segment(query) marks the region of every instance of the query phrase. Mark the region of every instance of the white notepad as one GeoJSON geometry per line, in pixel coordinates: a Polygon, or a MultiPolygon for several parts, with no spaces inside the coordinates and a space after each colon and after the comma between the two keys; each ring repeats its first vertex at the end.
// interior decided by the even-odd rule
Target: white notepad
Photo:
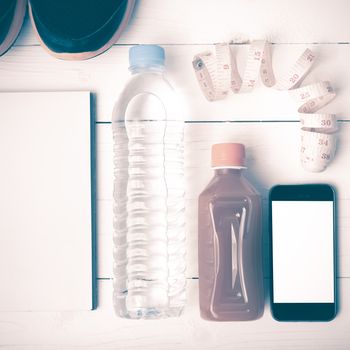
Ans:
{"type": "Polygon", "coordinates": [[[38,93],[0,93],[0,268],[0,311],[45,311],[88,310],[93,308],[93,248],[94,244],[93,233],[92,163],[91,150],[93,150],[89,92],[43,92],[38,93]]]}

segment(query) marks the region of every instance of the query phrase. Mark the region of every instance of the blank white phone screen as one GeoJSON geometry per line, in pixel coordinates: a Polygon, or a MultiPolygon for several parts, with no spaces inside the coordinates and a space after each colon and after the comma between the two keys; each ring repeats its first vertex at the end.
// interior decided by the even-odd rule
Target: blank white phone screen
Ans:
{"type": "Polygon", "coordinates": [[[333,201],[272,201],[272,228],[273,250],[273,289],[274,303],[334,303],[334,270],[333,247],[333,201]]]}

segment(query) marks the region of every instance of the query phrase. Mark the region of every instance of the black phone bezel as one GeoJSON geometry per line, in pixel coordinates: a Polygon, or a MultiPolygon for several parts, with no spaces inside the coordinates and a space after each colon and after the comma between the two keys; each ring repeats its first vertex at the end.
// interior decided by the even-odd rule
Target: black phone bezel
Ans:
{"type": "Polygon", "coordinates": [[[335,201],[336,197],[334,188],[327,184],[305,184],[301,185],[276,185],[270,190],[269,197],[269,224],[270,276],[270,302],[272,314],[275,320],[280,321],[330,321],[335,318],[337,311],[337,306],[336,269],[336,212],[335,201]],[[333,251],[334,267],[333,271],[334,289],[334,303],[273,303],[273,260],[272,221],[272,200],[297,201],[333,201],[333,251]]]}

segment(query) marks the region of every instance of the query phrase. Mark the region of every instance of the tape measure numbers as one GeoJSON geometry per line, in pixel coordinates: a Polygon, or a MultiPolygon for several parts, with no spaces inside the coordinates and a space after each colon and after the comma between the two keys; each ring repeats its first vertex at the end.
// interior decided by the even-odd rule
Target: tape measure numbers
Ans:
{"type": "Polygon", "coordinates": [[[260,75],[263,84],[267,87],[279,90],[288,90],[298,107],[301,125],[301,143],[300,156],[302,165],[307,171],[318,172],[323,171],[334,157],[336,147],[337,117],[333,114],[314,114],[335,98],[335,94],[329,82],[321,82],[300,87],[303,80],[314,64],[316,56],[310,49],[306,49],[294,64],[277,83],[273,72],[272,65],[270,44],[265,41],[253,41],[250,46],[245,70],[242,79],[238,71],[236,60],[231,53],[229,43],[215,44],[215,54],[208,51],[195,55],[192,63],[197,80],[204,95],[210,101],[225,99],[231,89],[233,93],[247,93],[253,90],[260,75]]]}

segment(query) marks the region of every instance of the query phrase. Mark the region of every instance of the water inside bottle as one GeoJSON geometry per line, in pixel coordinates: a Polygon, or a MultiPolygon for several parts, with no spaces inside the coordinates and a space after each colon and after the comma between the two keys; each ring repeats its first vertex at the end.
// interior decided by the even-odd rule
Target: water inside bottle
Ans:
{"type": "MultiPolygon", "coordinates": [[[[185,301],[185,280],[184,276],[185,264],[183,257],[185,253],[184,210],[183,201],[184,197],[183,168],[183,121],[161,119],[159,114],[155,117],[145,114],[148,108],[143,108],[143,119],[135,118],[135,112],[140,104],[138,100],[135,108],[128,108],[129,118],[113,123],[115,177],[114,192],[115,204],[114,209],[115,217],[114,222],[115,232],[114,236],[115,256],[115,298],[116,308],[121,316],[132,318],[155,318],[180,315],[185,301]]],[[[144,96],[141,104],[145,105],[144,96]]]]}

